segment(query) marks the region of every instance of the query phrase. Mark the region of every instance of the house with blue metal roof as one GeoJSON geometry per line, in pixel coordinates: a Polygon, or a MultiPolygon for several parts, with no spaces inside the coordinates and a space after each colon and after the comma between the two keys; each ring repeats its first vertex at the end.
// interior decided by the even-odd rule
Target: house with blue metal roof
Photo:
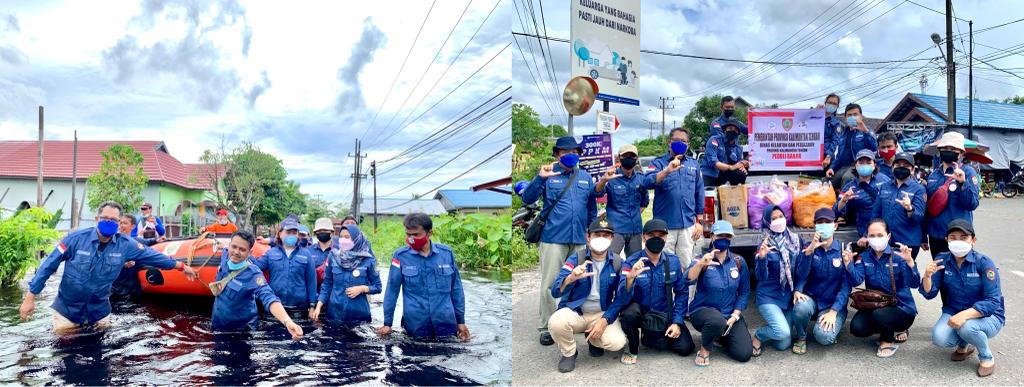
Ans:
{"type": "Polygon", "coordinates": [[[496,214],[504,211],[511,207],[511,196],[508,194],[487,190],[474,191],[469,189],[442,189],[436,193],[434,199],[438,200],[448,212],[469,213],[487,213],[496,214]]]}

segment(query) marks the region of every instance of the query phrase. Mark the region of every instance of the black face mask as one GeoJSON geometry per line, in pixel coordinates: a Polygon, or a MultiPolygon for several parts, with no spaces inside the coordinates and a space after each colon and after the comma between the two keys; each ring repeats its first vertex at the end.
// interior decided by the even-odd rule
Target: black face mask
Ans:
{"type": "Polygon", "coordinates": [[[733,116],[734,112],[734,109],[723,109],[723,115],[725,118],[729,118],[733,116]]]}
{"type": "Polygon", "coordinates": [[[897,167],[893,169],[893,176],[898,180],[904,180],[910,176],[911,172],[909,168],[905,167],[897,167]]]}
{"type": "Polygon", "coordinates": [[[945,163],[951,163],[956,161],[959,157],[959,153],[955,151],[940,151],[940,160],[945,163]]]}
{"type": "Polygon", "coordinates": [[[631,169],[636,166],[637,162],[637,158],[629,157],[628,158],[624,158],[620,159],[620,164],[623,169],[631,169]]]}
{"type": "Polygon", "coordinates": [[[325,243],[331,240],[333,236],[329,233],[323,232],[325,233],[316,233],[316,237],[320,242],[325,243]]]}
{"type": "Polygon", "coordinates": [[[726,139],[730,141],[734,141],[739,137],[739,133],[735,131],[726,131],[725,133],[726,139]]]}
{"type": "Polygon", "coordinates": [[[665,246],[666,242],[664,238],[656,237],[651,237],[645,242],[647,250],[653,254],[657,254],[661,253],[665,246]]]}

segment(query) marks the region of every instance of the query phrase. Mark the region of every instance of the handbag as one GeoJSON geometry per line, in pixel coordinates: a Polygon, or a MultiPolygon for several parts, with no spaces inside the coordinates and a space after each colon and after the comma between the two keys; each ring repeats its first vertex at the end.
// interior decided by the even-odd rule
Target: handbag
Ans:
{"type": "Polygon", "coordinates": [[[537,243],[540,241],[546,221],[548,217],[555,207],[561,200],[565,196],[574,180],[578,170],[574,170],[570,176],[564,188],[555,201],[551,203],[550,208],[545,208],[540,215],[531,220],[524,234],[524,239],[529,243],[537,243]]]}
{"type": "Polygon", "coordinates": [[[895,287],[895,281],[893,267],[893,256],[890,254],[889,266],[891,286],[893,290],[893,294],[888,294],[880,290],[868,289],[855,289],[851,296],[851,306],[860,311],[871,311],[882,308],[892,306],[896,304],[895,287]]]}
{"type": "Polygon", "coordinates": [[[933,194],[929,195],[926,208],[928,215],[932,217],[938,217],[947,206],[948,203],[949,187],[953,179],[948,177],[944,184],[937,190],[933,194]]]}
{"type": "MultiPolygon", "coordinates": [[[[669,272],[671,265],[666,259],[664,268],[665,278],[665,290],[668,312],[663,312],[651,310],[646,313],[642,322],[642,329],[649,331],[662,332],[666,331],[670,324],[670,320],[674,307],[669,272]]],[[[651,282],[651,293],[653,294],[654,279],[652,275],[651,282]]]]}

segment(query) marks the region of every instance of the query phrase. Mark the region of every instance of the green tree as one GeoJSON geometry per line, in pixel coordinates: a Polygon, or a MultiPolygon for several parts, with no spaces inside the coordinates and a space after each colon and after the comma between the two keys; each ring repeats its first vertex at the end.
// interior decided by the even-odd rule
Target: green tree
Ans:
{"type": "Polygon", "coordinates": [[[47,248],[51,248],[61,234],[47,225],[53,216],[48,213],[41,206],[20,211],[8,218],[4,218],[4,212],[0,208],[0,287],[14,287],[23,278],[28,269],[38,264],[39,253],[47,248]]]}
{"type": "Polygon", "coordinates": [[[654,138],[637,139],[634,144],[637,148],[640,157],[653,156],[660,156],[666,153],[668,148],[668,135],[663,136],[657,136],[654,138]]]}
{"type": "Polygon", "coordinates": [[[1008,103],[1018,105],[1024,105],[1024,96],[1013,96],[1015,97],[1006,98],[1001,102],[1005,103],[1008,103]]]}
{"type": "MultiPolygon", "coordinates": [[[[533,108],[527,105],[518,103],[512,105],[512,140],[515,145],[515,151],[513,157],[513,168],[512,173],[513,181],[531,180],[535,175],[542,164],[554,162],[554,159],[550,154],[556,138],[567,135],[567,131],[561,125],[541,125],[539,116],[533,108]]],[[[512,205],[514,210],[521,207],[522,203],[518,196],[514,195],[512,205]]]]}
{"type": "Polygon", "coordinates": [[[96,173],[88,177],[88,204],[90,208],[97,209],[104,201],[115,201],[127,209],[138,208],[144,200],[142,195],[142,191],[148,183],[148,176],[143,172],[142,165],[144,161],[143,155],[130,146],[122,144],[116,144],[101,153],[104,160],[99,169],[96,173]]]}
{"type": "Polygon", "coordinates": [[[280,160],[271,155],[261,151],[254,145],[250,143],[244,143],[224,158],[227,164],[223,179],[226,195],[226,203],[238,216],[238,226],[242,229],[251,229],[254,225],[253,221],[254,215],[267,197],[267,188],[275,187],[285,180],[286,173],[280,160]]]}
{"type": "MultiPolygon", "coordinates": [[[[683,127],[689,131],[690,135],[690,145],[695,149],[701,148],[707,140],[709,136],[709,127],[711,122],[721,115],[720,102],[722,95],[718,94],[714,95],[701,97],[687,114],[684,118],[683,127]]],[[[738,107],[732,117],[744,123],[747,121],[747,110],[738,107]]]]}
{"type": "Polygon", "coordinates": [[[299,184],[295,183],[294,181],[281,179],[264,187],[266,196],[257,208],[254,214],[254,221],[258,224],[264,224],[264,225],[277,223],[284,219],[288,214],[302,214],[306,212],[307,196],[300,192],[299,184]]]}
{"type": "Polygon", "coordinates": [[[318,197],[307,196],[305,207],[306,207],[305,216],[305,222],[311,226],[317,219],[323,217],[333,217],[337,215],[336,211],[334,209],[336,203],[324,200],[318,197]]]}

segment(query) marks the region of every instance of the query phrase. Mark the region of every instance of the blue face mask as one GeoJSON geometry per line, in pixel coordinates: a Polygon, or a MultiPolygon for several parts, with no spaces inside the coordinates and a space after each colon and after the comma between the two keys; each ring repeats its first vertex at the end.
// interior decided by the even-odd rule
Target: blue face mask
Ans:
{"type": "Polygon", "coordinates": [[[857,117],[847,116],[846,118],[847,124],[851,127],[856,127],[858,126],[857,117]]]}
{"type": "Polygon", "coordinates": [[[572,168],[576,166],[579,160],[579,155],[574,153],[567,153],[569,154],[562,155],[559,159],[560,163],[567,167],[572,168]]]}
{"type": "Polygon", "coordinates": [[[118,222],[110,220],[102,220],[97,223],[97,228],[101,235],[105,237],[110,237],[116,233],[117,233],[119,225],[118,222]]]}
{"type": "Polygon", "coordinates": [[[688,147],[687,144],[681,141],[673,141],[670,146],[672,153],[677,155],[681,155],[686,153],[688,147]]]}
{"type": "Polygon", "coordinates": [[[862,177],[866,177],[871,175],[874,171],[875,170],[874,166],[870,165],[858,165],[856,169],[858,174],[862,177]]]}
{"type": "Polygon", "coordinates": [[[722,238],[724,239],[717,239],[713,240],[712,244],[714,249],[716,249],[720,251],[727,251],[729,248],[731,244],[731,240],[730,239],[726,239],[722,238]]]}
{"type": "Polygon", "coordinates": [[[242,262],[236,263],[228,259],[227,263],[229,270],[233,271],[236,270],[240,269],[245,266],[247,261],[243,260],[242,262]]]}
{"type": "Polygon", "coordinates": [[[285,245],[289,247],[295,247],[297,243],[298,237],[295,235],[288,235],[282,238],[282,239],[285,245]]]}
{"type": "Polygon", "coordinates": [[[815,231],[820,234],[821,239],[824,240],[831,238],[835,229],[834,223],[821,223],[815,225],[815,231]]]}
{"type": "Polygon", "coordinates": [[[836,112],[838,107],[837,105],[827,104],[825,105],[825,109],[828,114],[832,114],[836,112]]]}

